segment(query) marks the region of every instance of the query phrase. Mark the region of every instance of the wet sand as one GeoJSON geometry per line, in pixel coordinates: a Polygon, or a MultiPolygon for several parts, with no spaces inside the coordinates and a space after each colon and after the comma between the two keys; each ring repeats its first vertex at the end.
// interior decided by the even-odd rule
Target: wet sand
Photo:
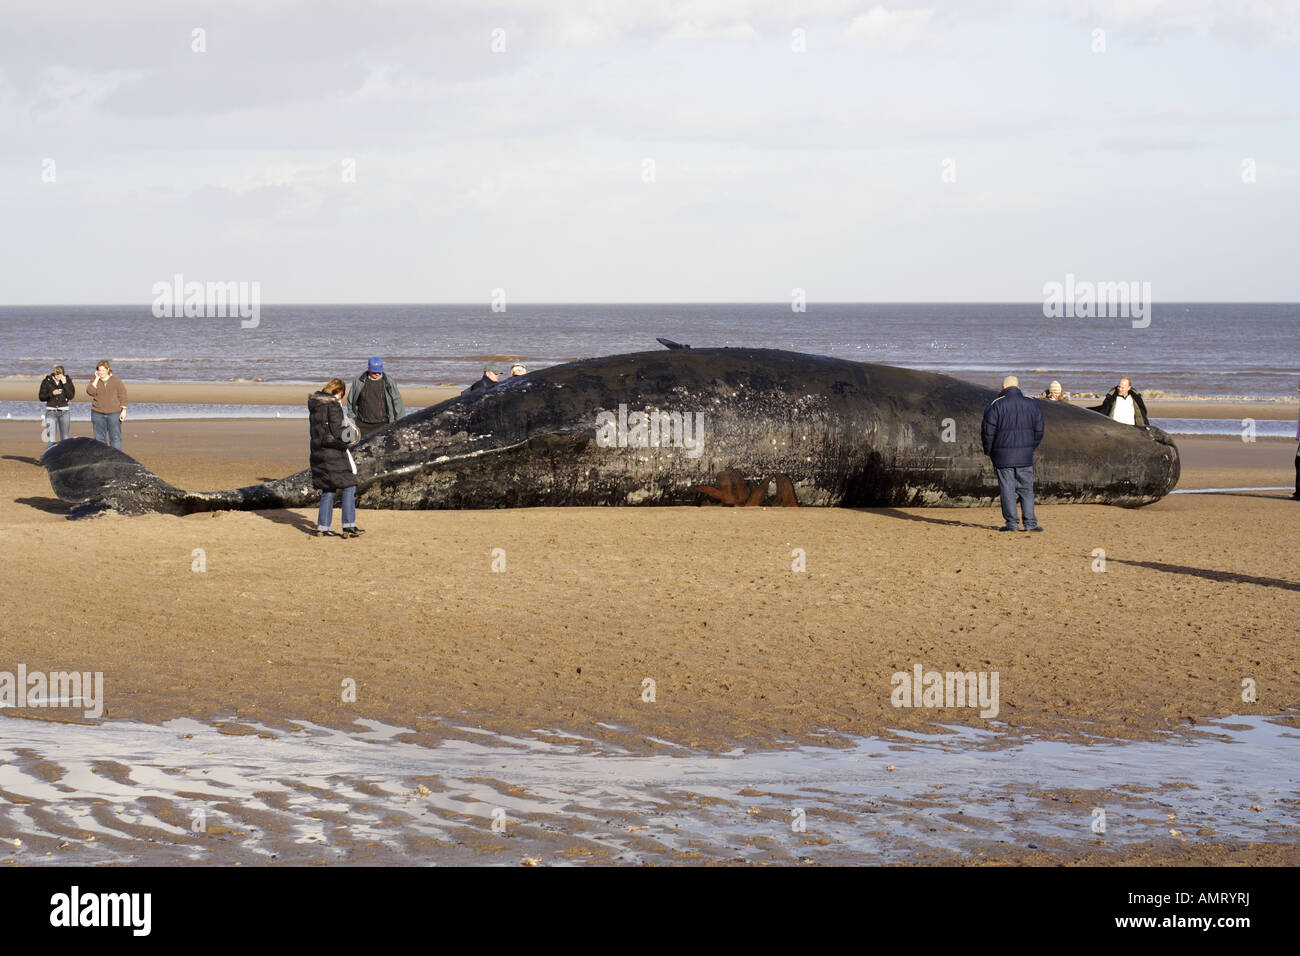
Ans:
{"type": "MultiPolygon", "coordinates": [[[[1274,402],[1237,402],[1166,400],[1151,399],[1145,402],[1150,418],[1184,418],[1229,419],[1284,420],[1293,422],[1297,421],[1297,402],[1293,400],[1274,402]]],[[[1078,402],[1086,407],[1092,404],[1100,404],[1096,402],[1078,402]]]]}
{"type": "MultiPolygon", "coordinates": [[[[995,509],[546,509],[359,513],[366,536],[352,541],[313,538],[314,510],[70,521],[35,462],[41,451],[33,423],[0,423],[0,544],[6,557],[0,612],[7,624],[0,669],[104,671],[108,716],[155,722],[189,716],[238,733],[305,722],[347,729],[358,717],[414,729],[422,742],[446,739],[446,721],[520,735],[548,727],[650,753],[657,738],[714,752],[908,730],[933,730],[936,722],[988,726],[972,708],[895,708],[890,675],[911,669],[998,671],[1003,732],[1077,739],[1080,732],[1137,740],[1233,714],[1294,713],[1300,691],[1295,621],[1300,614],[1300,506],[1280,492],[1174,496],[1142,509],[1053,505],[1039,509],[1044,535],[998,535],[995,509]],[[805,551],[807,572],[791,571],[793,548],[805,551]],[[1255,681],[1257,700],[1242,701],[1242,680],[1255,681]],[[655,681],[655,702],[641,698],[644,678],[655,681]],[[491,570],[496,548],[505,551],[505,572],[491,570]],[[356,682],[355,703],[340,692],[348,679],[356,682]],[[1105,549],[1105,572],[1094,571],[1097,549],[1105,549]]],[[[124,448],[173,484],[196,489],[235,487],[304,468],[308,446],[303,421],[127,422],[124,448]]],[[[1291,485],[1294,442],[1227,438],[1182,439],[1183,488],[1291,485]]],[[[1295,859],[1294,846],[1249,851],[1228,842],[1197,850],[1205,863],[1295,859]]],[[[1155,849],[1151,862],[1178,861],[1178,849],[1155,849]]],[[[1023,847],[1005,859],[1030,861],[1023,847]]],[[[1084,854],[1078,862],[1114,861],[1084,854]]]]}
{"type": "Polygon", "coordinates": [[[0,864],[407,864],[418,861],[562,865],[587,862],[669,865],[684,863],[814,864],[1058,861],[1205,859],[1207,848],[1233,848],[1218,862],[1231,863],[1248,848],[1259,860],[1283,860],[1300,837],[1292,729],[1274,721],[1239,716],[1172,739],[1141,743],[1034,741],[1002,748],[996,732],[963,730],[854,740],[846,747],[821,746],[720,755],[665,745],[653,753],[634,753],[556,732],[505,738],[447,724],[453,738],[431,750],[397,728],[369,723],[350,734],[305,724],[289,734],[256,726],[256,734],[232,735],[188,718],[157,725],[115,720],[91,729],[65,723],[24,721],[21,747],[0,740],[0,791],[22,811],[0,814],[0,864]]]}

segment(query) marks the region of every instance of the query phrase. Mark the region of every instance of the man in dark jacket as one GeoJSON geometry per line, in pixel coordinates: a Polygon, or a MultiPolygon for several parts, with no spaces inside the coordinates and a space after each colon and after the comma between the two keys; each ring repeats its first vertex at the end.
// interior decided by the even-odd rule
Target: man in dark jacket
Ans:
{"type": "Polygon", "coordinates": [[[477,381],[462,391],[460,394],[465,395],[475,393],[490,388],[498,383],[500,374],[498,369],[494,367],[487,367],[484,371],[482,377],[477,381]]]}
{"type": "MultiPolygon", "coordinates": [[[[1298,447],[1296,453],[1295,460],[1296,482],[1296,489],[1294,494],[1290,496],[1290,500],[1300,501],[1300,447],[1298,447]]],[[[1300,443],[1300,419],[1297,420],[1296,439],[1300,443]]],[[[1300,386],[1299,384],[1296,391],[1300,392],[1300,386]]]]}
{"type": "Polygon", "coordinates": [[[355,378],[348,393],[347,403],[352,419],[356,421],[362,438],[368,437],[375,432],[405,416],[404,403],[395,382],[384,372],[382,357],[371,357],[366,371],[355,378]]]}
{"type": "Polygon", "coordinates": [[[1023,514],[1024,530],[1042,532],[1034,513],[1033,468],[1033,455],[1044,434],[1044,421],[1042,412],[1035,400],[1025,397],[1018,386],[1018,380],[1014,375],[1004,378],[1001,394],[987,406],[983,419],[981,436],[984,451],[992,460],[997,476],[1005,525],[1000,531],[1020,531],[1016,503],[1018,496],[1023,514]]]}
{"type": "Polygon", "coordinates": [[[1146,408],[1141,394],[1131,388],[1131,380],[1125,377],[1120,379],[1116,387],[1112,388],[1099,406],[1090,406],[1091,410],[1097,411],[1106,416],[1126,424],[1144,426],[1149,424],[1146,408]]]}
{"type": "Polygon", "coordinates": [[[51,374],[46,376],[41,383],[38,395],[39,400],[45,403],[45,425],[43,433],[47,443],[65,440],[69,437],[70,423],[70,414],[69,401],[75,397],[75,387],[71,379],[66,376],[63,366],[55,365],[51,374]]]}

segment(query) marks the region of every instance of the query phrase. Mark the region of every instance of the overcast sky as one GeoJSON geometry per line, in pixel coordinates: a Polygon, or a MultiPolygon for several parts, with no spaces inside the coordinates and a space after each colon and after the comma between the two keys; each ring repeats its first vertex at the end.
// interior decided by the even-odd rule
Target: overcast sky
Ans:
{"type": "Polygon", "coordinates": [[[5,0],[0,13],[0,303],[149,303],[152,284],[180,272],[189,280],[260,281],[264,302],[486,302],[497,287],[513,302],[784,301],[796,286],[820,301],[1038,301],[1044,283],[1065,278],[1151,281],[1155,300],[1300,301],[1300,3],[1241,0],[973,0],[884,5],[847,2],[462,0],[352,3],[279,0],[201,2],[5,0]]]}

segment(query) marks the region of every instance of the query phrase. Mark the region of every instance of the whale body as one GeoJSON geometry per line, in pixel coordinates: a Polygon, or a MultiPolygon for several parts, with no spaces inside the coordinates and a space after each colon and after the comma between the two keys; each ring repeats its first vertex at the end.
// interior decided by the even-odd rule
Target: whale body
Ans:
{"type": "MultiPolygon", "coordinates": [[[[415,509],[617,505],[775,504],[846,507],[988,507],[998,502],[996,474],[979,441],[983,411],[998,391],[932,372],[778,350],[741,348],[681,349],[602,357],[554,366],[440,403],[408,416],[354,445],[359,504],[369,508],[415,509]]],[[[1159,428],[1124,425],[1081,407],[1040,400],[1046,432],[1034,458],[1038,503],[1098,503],[1134,507],[1155,502],[1172,490],[1179,478],[1179,454],[1172,440],[1159,428]]],[[[51,446],[42,457],[56,495],[81,514],[108,509],[125,514],[168,513],[308,507],[320,499],[307,471],[264,484],[217,492],[186,491],[169,485],[132,458],[90,438],[72,438],[51,446]]]]}

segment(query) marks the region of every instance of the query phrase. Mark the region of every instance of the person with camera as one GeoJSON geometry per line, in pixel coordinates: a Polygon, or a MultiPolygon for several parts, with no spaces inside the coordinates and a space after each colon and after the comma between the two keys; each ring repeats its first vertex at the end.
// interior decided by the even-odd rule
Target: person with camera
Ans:
{"type": "Polygon", "coordinates": [[[331,530],[333,509],[336,497],[340,498],[342,515],[342,538],[354,538],[365,532],[356,526],[355,502],[357,482],[356,465],[349,448],[360,440],[356,426],[347,415],[344,406],[346,386],[340,378],[332,378],[321,390],[308,397],[310,428],[310,463],[313,486],[321,491],[316,537],[340,537],[331,530]]]}
{"type": "Polygon", "coordinates": [[[46,442],[50,444],[68,439],[70,431],[70,412],[69,403],[75,396],[75,386],[67,376],[62,365],[54,365],[51,373],[42,380],[38,395],[39,400],[45,403],[45,426],[43,432],[46,442]]]}
{"type": "Polygon", "coordinates": [[[126,416],[127,402],[127,390],[122,380],[114,375],[109,360],[102,360],[97,364],[93,381],[87,385],[86,392],[92,400],[92,411],[91,415],[94,438],[118,450],[122,449],[121,428],[126,416]]]}

